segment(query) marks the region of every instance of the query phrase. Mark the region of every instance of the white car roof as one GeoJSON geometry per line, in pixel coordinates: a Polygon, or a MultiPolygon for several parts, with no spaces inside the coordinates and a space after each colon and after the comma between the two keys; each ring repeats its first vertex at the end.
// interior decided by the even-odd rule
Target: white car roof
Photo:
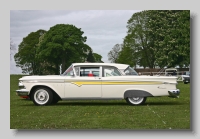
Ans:
{"type": "Polygon", "coordinates": [[[114,66],[121,70],[121,69],[125,70],[129,65],[125,64],[113,63],[75,63],[71,64],[74,66],[78,66],[78,65],[82,66],[86,65],[84,66],[91,66],[89,65],[94,66],[96,66],[94,65],[99,66],[114,66]]]}
{"type": "Polygon", "coordinates": [[[165,71],[172,70],[178,71],[177,70],[176,68],[168,68],[166,69],[165,70],[165,71]]]}

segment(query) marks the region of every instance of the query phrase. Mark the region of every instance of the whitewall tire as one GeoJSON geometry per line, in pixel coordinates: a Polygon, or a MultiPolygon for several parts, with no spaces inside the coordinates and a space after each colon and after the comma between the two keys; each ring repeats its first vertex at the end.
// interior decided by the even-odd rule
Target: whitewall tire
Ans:
{"type": "Polygon", "coordinates": [[[128,97],[127,99],[126,97],[126,102],[131,105],[140,105],[144,104],[147,98],[145,97],[128,97]]]}
{"type": "Polygon", "coordinates": [[[51,90],[47,88],[42,88],[44,87],[35,89],[33,93],[32,92],[32,97],[31,97],[33,101],[34,104],[37,105],[43,106],[44,105],[48,105],[52,103],[53,99],[53,94],[51,90]]]}

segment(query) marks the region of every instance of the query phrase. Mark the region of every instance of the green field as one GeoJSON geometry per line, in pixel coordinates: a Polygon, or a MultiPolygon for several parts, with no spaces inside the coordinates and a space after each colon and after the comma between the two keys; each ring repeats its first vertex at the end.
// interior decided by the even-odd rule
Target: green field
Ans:
{"type": "Polygon", "coordinates": [[[16,96],[15,91],[18,87],[18,80],[22,75],[10,75],[10,129],[127,129],[139,130],[148,129],[186,129],[191,130],[190,117],[190,84],[184,84],[180,81],[177,87],[182,91],[178,99],[166,97],[147,98],[145,105],[137,106],[131,106],[127,104],[125,100],[115,100],[107,101],[103,100],[85,101],[59,101],[56,105],[46,106],[35,106],[32,101],[20,98],[21,97],[16,96]]]}

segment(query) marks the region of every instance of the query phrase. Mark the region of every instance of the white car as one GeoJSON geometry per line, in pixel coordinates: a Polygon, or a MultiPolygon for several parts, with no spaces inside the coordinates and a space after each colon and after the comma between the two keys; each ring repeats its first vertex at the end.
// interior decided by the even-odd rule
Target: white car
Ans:
{"type": "Polygon", "coordinates": [[[167,96],[176,98],[180,95],[180,90],[176,88],[177,82],[176,77],[172,76],[125,76],[125,72],[122,71],[131,70],[127,73],[132,73],[132,68],[128,65],[124,64],[104,63],[74,63],[61,75],[57,75],[49,76],[51,75],[43,76],[25,76],[19,79],[19,90],[16,90],[16,94],[19,96],[23,96],[28,97],[32,100],[35,105],[45,105],[54,104],[61,100],[86,100],[119,99],[125,99],[129,104],[133,105],[137,105],[144,104],[147,97],[167,96]]]}

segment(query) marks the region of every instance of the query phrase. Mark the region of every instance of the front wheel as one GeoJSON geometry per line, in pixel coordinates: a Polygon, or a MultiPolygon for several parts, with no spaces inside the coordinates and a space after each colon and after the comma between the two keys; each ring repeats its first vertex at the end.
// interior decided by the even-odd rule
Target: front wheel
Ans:
{"type": "Polygon", "coordinates": [[[37,105],[43,106],[44,105],[48,105],[52,103],[53,99],[53,94],[51,90],[47,88],[38,88],[32,93],[32,97],[31,97],[33,101],[34,104],[37,105]]]}
{"type": "Polygon", "coordinates": [[[147,98],[145,97],[128,97],[127,99],[126,97],[126,102],[131,105],[139,105],[144,104],[147,98]]]}

